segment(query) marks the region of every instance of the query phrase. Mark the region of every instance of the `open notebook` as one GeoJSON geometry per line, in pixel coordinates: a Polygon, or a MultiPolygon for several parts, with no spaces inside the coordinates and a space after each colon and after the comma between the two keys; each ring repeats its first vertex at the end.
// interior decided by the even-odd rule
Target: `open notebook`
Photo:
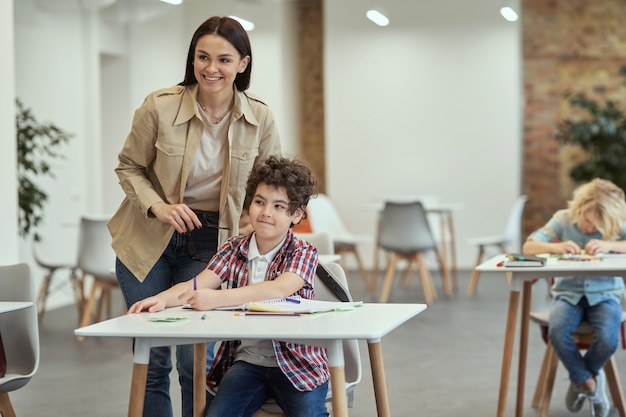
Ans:
{"type": "Polygon", "coordinates": [[[215,309],[218,310],[239,310],[250,311],[273,312],[317,313],[319,312],[340,311],[352,310],[362,305],[363,301],[353,302],[339,302],[315,300],[304,299],[299,297],[287,297],[285,298],[268,300],[262,301],[252,302],[242,305],[215,309]]]}

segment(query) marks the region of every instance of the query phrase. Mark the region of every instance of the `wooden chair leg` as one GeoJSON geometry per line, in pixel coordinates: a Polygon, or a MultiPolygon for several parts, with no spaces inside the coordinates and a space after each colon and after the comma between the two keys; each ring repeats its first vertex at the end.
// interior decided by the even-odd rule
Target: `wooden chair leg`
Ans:
{"type": "Polygon", "coordinates": [[[620,417],[626,417],[626,406],[623,389],[621,383],[614,356],[612,356],[609,361],[605,364],[604,368],[607,380],[607,384],[615,407],[618,409],[620,417]]]}
{"type": "Polygon", "coordinates": [[[3,393],[0,393],[0,414],[4,417],[17,417],[16,414],[9,397],[9,394],[5,392],[1,392],[3,393]]]}
{"type": "Polygon", "coordinates": [[[534,392],[531,404],[533,408],[539,407],[541,396],[545,389],[547,374],[548,376],[549,362],[550,358],[548,349],[546,349],[543,356],[542,363],[540,369],[536,386],[534,392]]]}
{"type": "Polygon", "coordinates": [[[467,291],[467,296],[473,296],[476,290],[478,283],[480,273],[475,268],[481,264],[482,258],[484,254],[484,247],[479,245],[479,250],[473,270],[471,276],[467,291]]]}
{"type": "Polygon", "coordinates": [[[437,297],[437,293],[432,278],[422,254],[423,253],[417,253],[415,258],[417,263],[418,271],[421,285],[422,285],[423,292],[426,304],[431,304],[437,297]]]}
{"type": "Polygon", "coordinates": [[[74,268],[71,272],[70,279],[72,286],[74,298],[78,313],[78,318],[82,317],[83,307],[85,301],[83,281],[83,278],[78,275],[77,271],[74,268]]]}
{"type": "Polygon", "coordinates": [[[539,404],[538,417],[547,417],[553,389],[557,369],[559,361],[555,352],[550,343],[548,342],[546,346],[546,355],[548,355],[548,365],[544,388],[539,404]]]}
{"type": "Polygon", "coordinates": [[[52,279],[53,271],[48,271],[43,280],[38,293],[36,304],[37,305],[38,317],[39,322],[41,322],[45,313],[45,307],[52,279]]]}
{"type": "Polygon", "coordinates": [[[447,296],[451,296],[452,292],[451,281],[448,267],[440,253],[436,250],[435,253],[439,267],[441,275],[444,293],[447,296]]]}
{"type": "MultiPolygon", "coordinates": [[[[99,290],[99,286],[96,280],[94,280],[92,287],[90,296],[85,304],[83,308],[83,313],[78,327],[84,327],[88,325],[90,321],[93,309],[97,296],[99,290]]],[[[81,336],[77,336],[77,341],[83,341],[85,337],[81,336]]]]}
{"type": "Polygon", "coordinates": [[[358,269],[364,286],[366,291],[372,293],[374,289],[371,282],[370,283],[370,278],[365,269],[363,263],[355,245],[351,250],[356,260],[358,269]]]}
{"type": "Polygon", "coordinates": [[[396,254],[390,254],[388,260],[383,283],[379,300],[379,302],[384,303],[388,301],[391,291],[394,279],[396,264],[398,260],[396,254]]]}

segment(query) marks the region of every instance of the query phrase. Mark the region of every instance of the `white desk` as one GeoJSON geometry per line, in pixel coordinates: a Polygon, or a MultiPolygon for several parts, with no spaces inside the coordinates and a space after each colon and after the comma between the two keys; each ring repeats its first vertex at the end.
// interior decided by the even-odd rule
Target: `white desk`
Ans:
{"type": "Polygon", "coordinates": [[[505,415],[509,379],[513,355],[514,342],[520,291],[522,292],[522,311],[520,335],[516,406],[515,417],[523,417],[524,392],[528,339],[528,330],[532,290],[532,280],[536,278],[545,278],[563,276],[595,275],[600,276],[626,276],[626,258],[609,258],[599,261],[574,262],[570,261],[557,261],[551,258],[543,267],[497,267],[498,263],[504,259],[504,255],[498,255],[475,268],[482,273],[492,273],[496,272],[500,274],[511,273],[511,278],[508,309],[505,333],[497,412],[497,417],[501,417],[505,415]]]}
{"type": "Polygon", "coordinates": [[[335,417],[348,417],[347,406],[342,340],[352,339],[367,340],[377,406],[378,416],[390,416],[382,354],[381,340],[386,334],[426,309],[425,304],[366,304],[352,311],[326,313],[293,317],[249,316],[237,316],[231,311],[209,311],[206,320],[200,320],[204,312],[176,308],[157,313],[142,313],[122,316],[74,330],[77,336],[116,337],[135,338],[134,361],[128,417],[138,417],[142,415],[150,347],[180,344],[195,344],[194,395],[194,416],[203,417],[205,405],[206,353],[205,342],[212,341],[242,339],[277,339],[322,346],[327,349],[333,395],[332,404],[335,417]],[[159,316],[188,316],[189,320],[173,323],[147,322],[148,317],[159,316]]]}
{"type": "Polygon", "coordinates": [[[28,308],[33,306],[35,304],[32,302],[28,302],[26,301],[22,302],[18,302],[0,301],[0,314],[22,309],[28,308]]]}

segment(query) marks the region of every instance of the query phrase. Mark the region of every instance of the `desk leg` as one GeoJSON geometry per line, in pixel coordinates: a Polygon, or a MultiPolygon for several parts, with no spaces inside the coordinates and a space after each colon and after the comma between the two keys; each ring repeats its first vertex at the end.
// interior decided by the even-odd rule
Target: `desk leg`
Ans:
{"type": "Polygon", "coordinates": [[[516,417],[523,417],[525,380],[526,372],[528,345],[529,325],[529,321],[532,293],[532,281],[524,281],[522,293],[522,310],[521,317],[519,354],[518,375],[517,387],[516,408],[516,417]]]}
{"type": "Polygon", "coordinates": [[[449,240],[450,250],[450,254],[451,266],[450,271],[451,273],[453,290],[458,290],[458,274],[456,254],[455,234],[454,233],[453,218],[451,213],[448,213],[447,219],[448,223],[448,228],[450,236],[450,242],[449,240]]]}
{"type": "Polygon", "coordinates": [[[390,417],[390,412],[386,381],[383,359],[381,342],[378,338],[377,340],[368,340],[368,348],[370,359],[372,377],[378,417],[390,417]]]}
{"type": "Polygon", "coordinates": [[[327,352],[330,375],[330,383],[332,391],[332,415],[336,417],[348,417],[348,411],[346,390],[345,369],[345,362],[343,352],[343,344],[342,340],[333,340],[328,342],[326,346],[327,352]]]}
{"type": "Polygon", "coordinates": [[[499,393],[497,409],[497,417],[504,417],[506,412],[506,406],[508,387],[511,368],[515,335],[515,330],[517,319],[517,315],[519,304],[519,291],[510,290],[509,299],[503,351],[499,393]]]}
{"type": "Polygon", "coordinates": [[[205,417],[206,397],[206,351],[207,347],[206,343],[198,343],[194,345],[194,369],[193,373],[194,385],[194,406],[193,410],[194,417],[205,417]]]}
{"type": "Polygon", "coordinates": [[[128,417],[142,417],[144,404],[146,384],[147,380],[148,364],[134,363],[133,366],[130,394],[128,413],[128,417]]]}

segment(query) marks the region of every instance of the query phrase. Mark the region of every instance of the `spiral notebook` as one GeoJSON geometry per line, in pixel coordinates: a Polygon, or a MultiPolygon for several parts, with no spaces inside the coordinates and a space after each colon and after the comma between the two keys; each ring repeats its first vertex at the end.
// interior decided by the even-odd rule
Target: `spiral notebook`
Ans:
{"type": "Polygon", "coordinates": [[[216,309],[217,310],[238,310],[249,311],[272,312],[316,313],[334,311],[345,311],[352,310],[363,305],[363,301],[353,302],[337,302],[305,299],[298,297],[286,297],[284,298],[267,300],[247,303],[243,305],[216,309]]]}

